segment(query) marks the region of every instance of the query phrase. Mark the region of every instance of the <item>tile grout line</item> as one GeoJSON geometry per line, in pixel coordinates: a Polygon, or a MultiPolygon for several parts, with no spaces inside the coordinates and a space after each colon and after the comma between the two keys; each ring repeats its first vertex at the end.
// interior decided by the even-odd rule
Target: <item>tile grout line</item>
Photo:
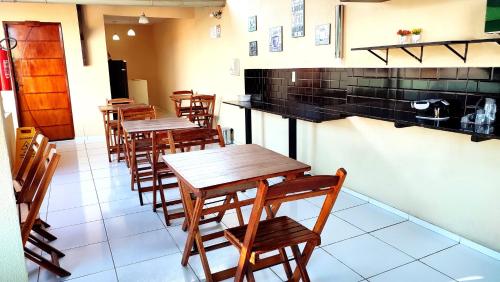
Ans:
{"type": "MultiPolygon", "coordinates": [[[[116,266],[113,255],[109,240],[109,237],[105,222],[103,217],[101,205],[95,184],[95,180],[93,176],[92,167],[89,163],[90,168],[91,168],[90,172],[92,177],[92,182],[94,186],[94,191],[98,200],[98,204],[100,213],[101,215],[101,219],[106,235],[107,243],[109,251],[110,251],[111,259],[113,264],[113,268],[115,275],[116,280],[118,281],[118,276],[116,266]]],[[[85,150],[88,160],[88,154],[86,141],[84,141],[85,150]]]]}

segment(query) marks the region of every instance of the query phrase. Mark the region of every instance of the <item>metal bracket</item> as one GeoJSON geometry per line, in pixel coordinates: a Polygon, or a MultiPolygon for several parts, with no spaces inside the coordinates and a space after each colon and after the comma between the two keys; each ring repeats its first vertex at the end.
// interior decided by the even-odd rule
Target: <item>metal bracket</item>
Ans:
{"type": "Polygon", "coordinates": [[[381,60],[387,65],[388,65],[388,56],[389,50],[387,47],[385,50],[385,59],[378,54],[373,51],[372,49],[368,49],[369,52],[381,60]]]}
{"type": "Polygon", "coordinates": [[[474,142],[480,142],[489,140],[489,138],[481,137],[477,135],[472,135],[471,137],[471,141],[474,142]]]}
{"type": "Polygon", "coordinates": [[[414,125],[409,124],[405,124],[396,122],[394,124],[395,128],[402,128],[411,127],[414,125]]]}
{"type": "Polygon", "coordinates": [[[420,46],[420,55],[419,57],[414,54],[405,47],[401,47],[401,49],[409,55],[414,58],[421,63],[422,63],[423,57],[423,46],[420,46]]]}
{"type": "Polygon", "coordinates": [[[468,49],[469,43],[464,43],[465,47],[464,55],[460,54],[457,50],[450,46],[450,44],[444,44],[445,48],[446,47],[452,52],[464,61],[465,64],[467,59],[468,49]]]}

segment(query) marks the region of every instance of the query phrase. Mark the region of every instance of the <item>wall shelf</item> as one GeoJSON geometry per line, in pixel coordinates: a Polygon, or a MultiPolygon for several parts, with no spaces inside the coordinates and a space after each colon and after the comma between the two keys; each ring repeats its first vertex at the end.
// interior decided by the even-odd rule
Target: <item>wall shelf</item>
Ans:
{"type": "Polygon", "coordinates": [[[424,47],[431,46],[444,46],[454,54],[466,63],[467,59],[469,44],[473,44],[488,43],[492,42],[496,43],[500,45],[500,38],[490,38],[486,39],[464,40],[446,41],[442,41],[419,43],[398,44],[394,45],[373,46],[369,47],[352,48],[351,51],[367,51],[381,60],[388,66],[389,60],[389,50],[394,49],[400,49],[410,56],[415,59],[421,63],[423,62],[423,55],[424,47]],[[463,45],[464,49],[463,54],[453,46],[457,45],[463,45]],[[407,48],[419,48],[420,52],[416,54],[407,48]],[[374,51],[384,51],[385,54],[381,55],[374,51]]]}

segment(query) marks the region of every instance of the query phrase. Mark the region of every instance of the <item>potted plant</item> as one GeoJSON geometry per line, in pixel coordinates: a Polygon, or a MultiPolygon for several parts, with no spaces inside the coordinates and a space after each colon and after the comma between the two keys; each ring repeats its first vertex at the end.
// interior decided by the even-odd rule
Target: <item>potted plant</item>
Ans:
{"type": "Polygon", "coordinates": [[[402,29],[398,30],[397,35],[399,35],[399,42],[400,44],[404,44],[408,42],[408,36],[411,35],[411,31],[407,30],[400,30],[402,29]]]}
{"type": "Polygon", "coordinates": [[[421,42],[421,38],[422,28],[415,28],[414,30],[413,28],[411,32],[412,36],[412,42],[415,43],[419,43],[421,42]]]}

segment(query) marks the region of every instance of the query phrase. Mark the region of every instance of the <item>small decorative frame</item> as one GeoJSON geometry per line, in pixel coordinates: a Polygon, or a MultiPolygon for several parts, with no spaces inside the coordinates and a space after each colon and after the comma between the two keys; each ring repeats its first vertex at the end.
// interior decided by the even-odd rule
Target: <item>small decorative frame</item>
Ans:
{"type": "Polygon", "coordinates": [[[293,38],[300,37],[304,37],[305,35],[305,7],[304,0],[291,0],[292,10],[292,36],[293,38]]]}
{"type": "Polygon", "coordinates": [[[283,29],[282,25],[277,27],[272,27],[270,28],[269,37],[269,48],[270,52],[282,52],[283,50],[283,29]]]}
{"type": "Polygon", "coordinates": [[[258,45],[257,41],[253,41],[249,42],[249,56],[258,56],[258,45]]]}
{"type": "Polygon", "coordinates": [[[257,31],[257,16],[250,16],[248,19],[248,32],[253,32],[257,31]]]}
{"type": "Polygon", "coordinates": [[[331,24],[323,24],[321,25],[317,25],[315,31],[315,44],[316,46],[323,45],[329,45],[331,42],[330,38],[331,36],[331,24]]]}

